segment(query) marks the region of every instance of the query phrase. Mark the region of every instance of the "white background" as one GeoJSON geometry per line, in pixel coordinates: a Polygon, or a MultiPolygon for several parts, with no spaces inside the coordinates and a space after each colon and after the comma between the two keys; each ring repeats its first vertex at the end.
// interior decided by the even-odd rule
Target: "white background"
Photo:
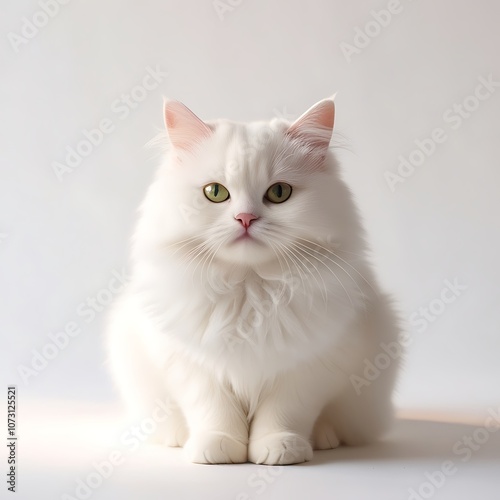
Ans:
{"type": "Polygon", "coordinates": [[[112,274],[127,267],[128,242],[137,209],[159,160],[156,150],[143,147],[163,127],[162,96],[181,100],[203,119],[222,117],[242,121],[297,116],[315,102],[338,91],[336,127],[350,147],[341,153],[345,177],[356,196],[369,233],[375,267],[386,289],[392,293],[404,320],[439,297],[447,279],[468,287],[424,329],[408,321],[406,325],[411,340],[396,399],[400,408],[480,413],[500,401],[499,225],[500,87],[495,90],[454,130],[442,115],[474,94],[480,77],[500,82],[499,35],[500,3],[490,0],[471,2],[452,0],[400,0],[399,12],[349,59],[343,54],[342,43],[354,44],[355,33],[373,19],[372,10],[386,9],[389,2],[224,0],[229,10],[219,14],[211,0],[168,1],[71,0],[31,38],[17,46],[13,40],[40,9],[36,1],[8,2],[0,21],[1,79],[0,270],[1,381],[18,385],[21,401],[74,400],[84,402],[108,402],[116,399],[105,364],[103,345],[104,310],[87,323],[78,306],[108,287],[112,274]],[[397,171],[399,155],[408,156],[436,127],[445,130],[446,140],[392,192],[383,174],[397,171]],[[33,355],[49,342],[48,334],[60,331],[73,320],[82,330],[44,369],[24,383],[17,372],[20,365],[31,367],[33,355]],[[75,148],[89,130],[108,118],[115,128],[73,171],[56,178],[53,162],[64,162],[67,146],[75,148]],[[126,115],[117,112],[116,101],[140,84],[150,67],[168,74],[126,115]]]}

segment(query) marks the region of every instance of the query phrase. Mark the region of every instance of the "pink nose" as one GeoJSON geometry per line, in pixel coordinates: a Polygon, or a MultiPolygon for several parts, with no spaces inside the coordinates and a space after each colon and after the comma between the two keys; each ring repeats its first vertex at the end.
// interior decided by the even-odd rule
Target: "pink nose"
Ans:
{"type": "Polygon", "coordinates": [[[238,220],[244,226],[242,227],[248,228],[253,221],[258,219],[257,215],[246,213],[241,213],[237,215],[236,214],[235,219],[238,220]]]}

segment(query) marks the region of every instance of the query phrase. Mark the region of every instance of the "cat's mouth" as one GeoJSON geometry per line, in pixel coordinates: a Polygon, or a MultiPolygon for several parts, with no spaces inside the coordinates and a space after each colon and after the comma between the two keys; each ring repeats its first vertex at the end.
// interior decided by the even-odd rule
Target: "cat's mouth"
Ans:
{"type": "Polygon", "coordinates": [[[234,239],[232,243],[243,242],[252,242],[260,244],[259,240],[258,240],[252,235],[247,231],[245,231],[234,239]]]}
{"type": "Polygon", "coordinates": [[[252,235],[251,235],[246,231],[240,235],[233,240],[233,242],[255,240],[252,235]]]}

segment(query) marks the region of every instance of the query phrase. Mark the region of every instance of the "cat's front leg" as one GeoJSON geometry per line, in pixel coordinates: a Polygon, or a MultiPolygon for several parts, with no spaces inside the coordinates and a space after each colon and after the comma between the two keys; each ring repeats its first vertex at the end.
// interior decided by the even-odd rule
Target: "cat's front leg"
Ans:
{"type": "Polygon", "coordinates": [[[313,453],[310,438],[314,425],[324,403],[324,394],[308,384],[307,380],[300,380],[283,377],[280,381],[276,381],[272,388],[259,405],[251,424],[248,452],[249,461],[259,464],[279,465],[299,463],[311,460],[313,453]]]}
{"type": "Polygon", "coordinates": [[[229,388],[217,380],[210,372],[192,364],[185,364],[175,368],[175,378],[179,383],[173,388],[177,402],[181,408],[186,419],[189,431],[189,436],[184,446],[186,455],[191,462],[215,464],[226,463],[242,463],[247,461],[248,429],[248,422],[245,413],[229,388]]]}

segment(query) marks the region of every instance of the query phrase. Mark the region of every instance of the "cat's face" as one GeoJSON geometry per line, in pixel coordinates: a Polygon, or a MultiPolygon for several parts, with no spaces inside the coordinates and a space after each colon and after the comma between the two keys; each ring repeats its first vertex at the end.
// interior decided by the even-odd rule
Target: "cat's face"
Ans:
{"type": "Polygon", "coordinates": [[[332,211],[338,209],[335,190],[329,167],[328,147],[332,132],[334,117],[334,101],[329,99],[317,104],[291,125],[279,120],[263,123],[240,124],[224,121],[204,123],[180,103],[171,100],[166,103],[166,123],[172,148],[168,167],[163,180],[163,187],[168,198],[169,226],[177,238],[179,249],[188,259],[198,258],[206,265],[219,260],[250,266],[275,261],[285,266],[294,261],[302,260],[312,240],[327,234],[331,229],[332,211]]]}

